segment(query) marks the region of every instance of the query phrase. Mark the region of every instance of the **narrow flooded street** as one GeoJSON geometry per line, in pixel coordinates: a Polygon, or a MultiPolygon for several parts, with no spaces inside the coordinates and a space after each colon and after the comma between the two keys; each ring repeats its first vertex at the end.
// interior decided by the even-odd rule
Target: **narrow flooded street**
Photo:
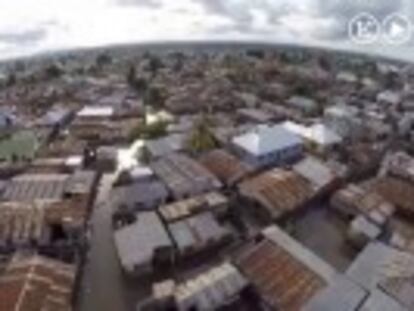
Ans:
{"type": "Polygon", "coordinates": [[[113,241],[111,225],[111,208],[109,194],[112,181],[112,175],[105,175],[101,180],[100,187],[91,221],[92,228],[91,243],[91,247],[88,260],[85,267],[78,309],[80,311],[116,311],[133,310],[135,303],[135,285],[128,282],[123,275],[118,260],[115,248],[113,241]]]}

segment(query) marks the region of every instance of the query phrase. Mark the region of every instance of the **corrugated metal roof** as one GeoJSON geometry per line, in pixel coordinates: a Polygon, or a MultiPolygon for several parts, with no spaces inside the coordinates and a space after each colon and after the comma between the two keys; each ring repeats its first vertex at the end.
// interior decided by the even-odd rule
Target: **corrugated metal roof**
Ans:
{"type": "Polygon", "coordinates": [[[337,177],[337,176],[333,170],[321,161],[313,157],[308,157],[293,166],[293,170],[306,179],[311,182],[312,185],[317,189],[323,188],[333,182],[337,177]]]}
{"type": "Polygon", "coordinates": [[[235,267],[229,263],[225,263],[208,271],[196,277],[196,278],[179,285],[176,290],[175,299],[179,310],[187,310],[191,307],[195,307],[199,310],[214,310],[225,304],[227,300],[231,299],[238,295],[241,290],[247,285],[247,281],[245,279],[235,267]]]}
{"type": "Polygon", "coordinates": [[[266,239],[259,244],[250,249],[237,260],[237,264],[248,279],[255,285],[263,299],[273,308],[278,310],[291,311],[299,310],[320,290],[326,287],[328,283],[336,273],[331,267],[275,226],[273,226],[263,231],[266,239]]]}
{"type": "Polygon", "coordinates": [[[171,247],[172,244],[168,235],[159,218],[155,212],[142,212],[137,214],[137,221],[132,224],[115,231],[114,235],[115,239],[115,243],[121,263],[126,270],[133,271],[135,267],[144,264],[148,264],[152,260],[155,249],[162,247],[171,247]]]}
{"type": "Polygon", "coordinates": [[[205,212],[195,216],[169,224],[168,227],[173,237],[177,244],[179,251],[183,254],[189,251],[194,251],[202,249],[211,243],[215,243],[219,242],[230,235],[230,231],[223,227],[218,223],[210,212],[205,212]]]}

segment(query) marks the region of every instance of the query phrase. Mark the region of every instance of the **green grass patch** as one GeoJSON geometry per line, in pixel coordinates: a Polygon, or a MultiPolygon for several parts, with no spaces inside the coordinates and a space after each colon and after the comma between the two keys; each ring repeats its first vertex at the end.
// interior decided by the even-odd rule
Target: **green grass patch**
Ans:
{"type": "Polygon", "coordinates": [[[38,147],[38,140],[33,132],[29,131],[19,131],[7,137],[0,138],[0,161],[17,161],[25,159],[31,159],[33,158],[38,147]]]}

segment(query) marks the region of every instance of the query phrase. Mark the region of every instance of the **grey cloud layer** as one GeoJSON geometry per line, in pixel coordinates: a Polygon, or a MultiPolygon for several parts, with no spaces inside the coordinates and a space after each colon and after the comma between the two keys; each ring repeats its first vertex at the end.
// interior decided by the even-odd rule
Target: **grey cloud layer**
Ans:
{"type": "Polygon", "coordinates": [[[116,0],[118,4],[126,6],[140,6],[152,8],[156,8],[161,6],[162,5],[161,1],[157,0],[116,0]]]}
{"type": "Polygon", "coordinates": [[[47,35],[47,31],[43,28],[37,28],[39,29],[34,29],[21,32],[6,32],[0,33],[0,42],[7,43],[5,44],[21,45],[25,45],[34,44],[44,39],[47,35]]]}

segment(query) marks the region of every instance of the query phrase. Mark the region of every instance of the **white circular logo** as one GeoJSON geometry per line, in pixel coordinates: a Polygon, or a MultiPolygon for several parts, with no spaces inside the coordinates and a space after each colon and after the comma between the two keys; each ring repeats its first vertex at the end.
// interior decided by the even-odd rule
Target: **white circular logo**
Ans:
{"type": "Polygon", "coordinates": [[[378,40],[381,32],[381,25],[379,21],[372,15],[368,13],[361,13],[356,16],[349,22],[348,29],[349,36],[352,41],[358,44],[369,44],[373,43],[378,40]]]}
{"type": "Polygon", "coordinates": [[[411,40],[412,32],[412,25],[410,21],[406,16],[396,13],[392,14],[385,18],[382,24],[383,32],[383,36],[387,43],[394,45],[400,45],[406,43],[411,40]]]}

